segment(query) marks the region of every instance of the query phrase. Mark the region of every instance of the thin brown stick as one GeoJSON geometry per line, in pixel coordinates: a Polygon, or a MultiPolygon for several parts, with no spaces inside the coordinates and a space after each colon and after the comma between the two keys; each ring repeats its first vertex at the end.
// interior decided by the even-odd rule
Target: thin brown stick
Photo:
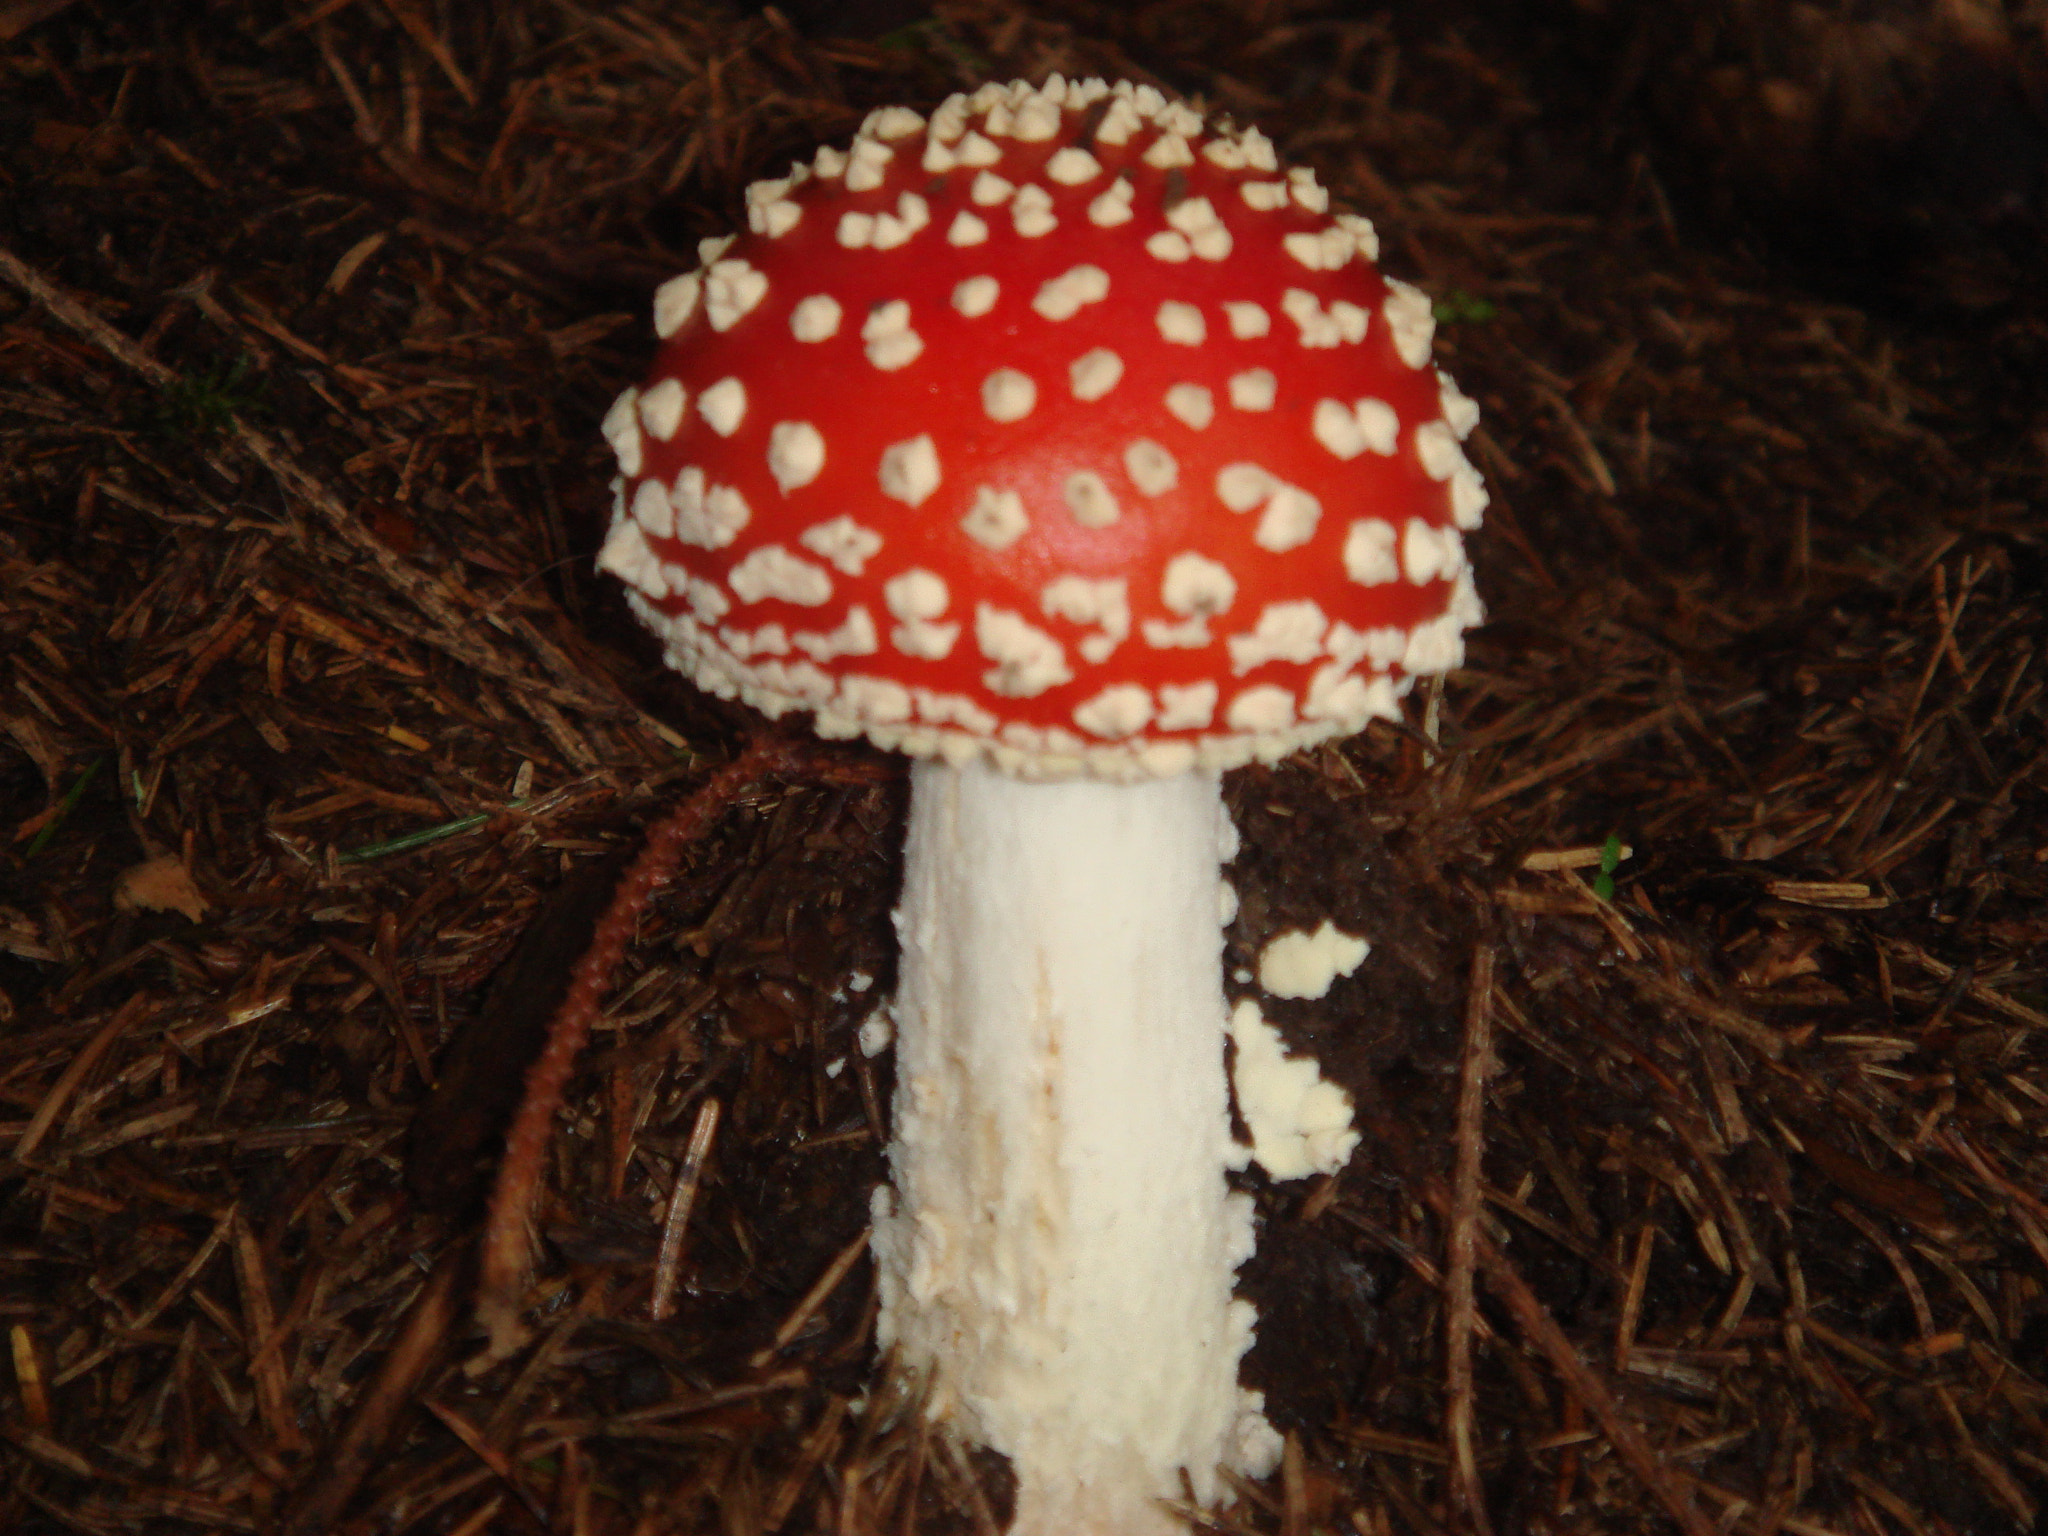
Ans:
{"type": "Polygon", "coordinates": [[[312,1476],[297,1491],[277,1527],[280,1536],[317,1536],[332,1529],[365,1477],[370,1473],[401,1413],[413,1400],[413,1391],[436,1360],[460,1310],[474,1258],[473,1244],[463,1239],[445,1251],[407,1310],[404,1322],[373,1379],[358,1398],[348,1421],[315,1464],[312,1476]]]}
{"type": "Polygon", "coordinates": [[[152,999],[140,992],[130,996],[72,1058],[40,1102],[34,1115],[18,1140],[12,1154],[16,1162],[26,1161],[45,1137],[75,1092],[114,1041],[134,1027],[153,1007],[152,999]]]}
{"type": "Polygon", "coordinates": [[[868,1245],[870,1231],[864,1228],[855,1238],[841,1249],[818,1279],[798,1302],[778,1328],[770,1346],[757,1352],[750,1363],[758,1368],[768,1363],[776,1353],[793,1341],[809,1319],[838,1286],[868,1245]]]}
{"type": "Polygon", "coordinates": [[[1494,950],[1483,941],[1474,951],[1469,973],[1455,1138],[1455,1156],[1445,1280],[1446,1433],[1452,1457],[1451,1495],[1454,1510],[1476,1536],[1489,1536],[1491,1531],[1472,1438],[1474,1403],[1472,1359],[1475,1243],[1479,1233],[1485,1085],[1491,1069],[1491,1007],[1495,962],[1494,950]]]}
{"type": "Polygon", "coordinates": [[[667,1209],[654,1276],[650,1312],[655,1321],[665,1320],[672,1309],[674,1293],[678,1282],[683,1244],[695,1196],[717,1129],[721,1112],[720,1101],[708,1097],[698,1111],[667,1209]]]}
{"type": "MultiPolygon", "coordinates": [[[[1684,1486],[1626,1415],[1601,1376],[1588,1365],[1540,1299],[1481,1230],[1473,1232],[1473,1243],[1479,1270],[1525,1336],[1551,1364],[1567,1388],[1588,1410],[1627,1467],[1688,1536],[1716,1536],[1713,1526],[1688,1496],[1684,1486]]],[[[1439,1182],[1424,1191],[1429,1204],[1448,1217],[1452,1201],[1439,1182]]]]}

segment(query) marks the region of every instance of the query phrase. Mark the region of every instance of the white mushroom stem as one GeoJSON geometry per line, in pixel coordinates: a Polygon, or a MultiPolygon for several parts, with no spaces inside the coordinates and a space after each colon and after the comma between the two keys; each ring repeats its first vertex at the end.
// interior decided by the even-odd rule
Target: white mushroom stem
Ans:
{"type": "Polygon", "coordinates": [[[1216,775],[1194,774],[1136,784],[1019,782],[985,767],[915,764],[900,933],[893,1191],[877,1191],[874,1243],[881,1285],[880,1340],[932,1388],[932,1413],[959,1435],[1007,1454],[1018,1482],[1013,1536],[1126,1536],[1183,1530],[1154,1501],[1181,1497],[1183,1468],[1202,1501],[1215,1496],[1219,1463],[1258,1476],[1271,1469],[1276,1440],[1236,1376],[1254,1321],[1249,1304],[1232,1298],[1233,1271],[1252,1249],[1250,1200],[1227,1190],[1224,1171],[1245,1161],[1229,1132],[1219,918],[1224,817],[1216,775]]]}

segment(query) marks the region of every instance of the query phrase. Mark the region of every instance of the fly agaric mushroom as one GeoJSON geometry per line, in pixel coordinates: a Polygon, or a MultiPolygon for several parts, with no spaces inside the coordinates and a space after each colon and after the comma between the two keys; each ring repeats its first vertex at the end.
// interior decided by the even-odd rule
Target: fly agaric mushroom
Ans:
{"type": "Polygon", "coordinates": [[[703,243],[701,268],[662,285],[654,305],[661,350],[647,385],[623,393],[603,424],[620,462],[614,517],[601,557],[680,670],[707,690],[915,757],[902,904],[892,1182],[873,1202],[882,1343],[930,1389],[931,1414],[1012,1459],[1019,1533],[1165,1531],[1159,1498],[1217,1492],[1217,1470],[1270,1471],[1276,1440],[1236,1375],[1254,1320],[1232,1277],[1253,1246],[1250,1201],[1225,1183],[1248,1155],[1230,1136],[1219,915],[1228,827],[1219,774],[1393,717],[1414,679],[1455,667],[1479,610],[1461,545],[1487,498],[1460,447],[1478,411],[1430,362],[1433,316],[1422,293],[1378,271],[1376,235],[1257,132],[1221,129],[1150,87],[1050,79],[952,96],[927,119],[902,107],[872,113],[852,144],[748,190],[750,233],[703,243]]]}

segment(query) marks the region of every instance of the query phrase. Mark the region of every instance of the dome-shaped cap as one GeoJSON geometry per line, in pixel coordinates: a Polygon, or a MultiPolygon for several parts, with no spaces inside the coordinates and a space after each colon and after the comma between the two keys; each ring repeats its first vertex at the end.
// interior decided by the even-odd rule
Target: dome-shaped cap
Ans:
{"type": "Polygon", "coordinates": [[[1339,213],[1308,171],[1283,169],[1257,130],[1222,131],[1148,87],[1054,80],[953,96],[927,120],[904,108],[873,113],[852,145],[749,190],[750,232],[705,245],[701,269],[663,285],[654,312],[663,345],[648,384],[621,396],[604,423],[620,462],[615,518],[599,564],[623,579],[675,665],[707,689],[774,713],[811,709],[821,732],[958,761],[983,756],[1020,775],[1134,777],[1265,760],[1389,715],[1414,678],[1459,664],[1462,630],[1480,617],[1459,535],[1477,525],[1487,496],[1461,449],[1478,409],[1430,364],[1432,312],[1421,292],[1379,273],[1371,224],[1339,213]]]}

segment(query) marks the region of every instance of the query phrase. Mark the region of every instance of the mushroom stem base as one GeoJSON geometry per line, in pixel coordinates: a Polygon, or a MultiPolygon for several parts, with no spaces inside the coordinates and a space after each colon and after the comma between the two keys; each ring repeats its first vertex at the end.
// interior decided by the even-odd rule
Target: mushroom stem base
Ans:
{"type": "Polygon", "coordinates": [[[900,935],[893,1191],[877,1191],[874,1244],[881,1284],[880,1341],[931,1388],[931,1412],[958,1434],[1007,1454],[1018,1481],[1016,1536],[1179,1531],[1154,1500],[1180,1497],[1182,1468],[1202,1500],[1215,1495],[1218,1464],[1260,1475],[1271,1468],[1275,1438],[1236,1377],[1254,1317],[1231,1293],[1234,1269],[1252,1250],[1250,1201],[1227,1190],[1224,1171],[1245,1161],[1229,1135],[1219,913],[1224,815],[1216,775],[1195,774],[1132,785],[1018,782],[982,767],[914,766],[900,935]]]}

